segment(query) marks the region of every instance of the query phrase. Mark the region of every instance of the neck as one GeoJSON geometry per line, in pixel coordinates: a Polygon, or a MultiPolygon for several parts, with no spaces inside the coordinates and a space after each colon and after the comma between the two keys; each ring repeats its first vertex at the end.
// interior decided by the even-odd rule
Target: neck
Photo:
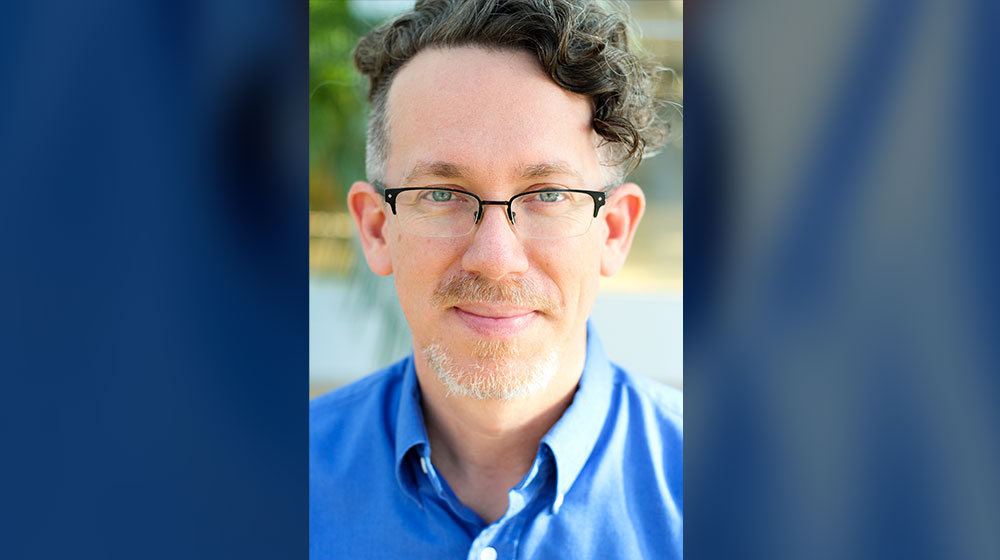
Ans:
{"type": "Polygon", "coordinates": [[[469,397],[450,395],[421,356],[416,359],[418,379],[421,387],[423,411],[432,453],[432,463],[448,482],[458,498],[488,522],[498,519],[507,510],[507,492],[521,480],[531,468],[542,438],[558,420],[572,401],[582,370],[585,357],[585,334],[581,345],[561,357],[559,370],[545,388],[525,397],[507,400],[482,400],[469,397]]]}

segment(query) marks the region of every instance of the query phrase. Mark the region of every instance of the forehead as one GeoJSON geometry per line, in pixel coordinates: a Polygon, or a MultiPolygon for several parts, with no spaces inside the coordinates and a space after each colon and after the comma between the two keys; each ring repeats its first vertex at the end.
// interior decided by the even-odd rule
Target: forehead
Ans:
{"type": "Polygon", "coordinates": [[[398,72],[389,91],[389,154],[387,164],[387,181],[396,184],[428,162],[450,163],[474,175],[494,180],[499,176],[525,176],[525,169],[558,162],[588,182],[599,179],[596,135],[592,128],[592,110],[589,98],[563,90],[546,75],[533,55],[525,52],[489,50],[476,47],[423,50],[398,72]]]}

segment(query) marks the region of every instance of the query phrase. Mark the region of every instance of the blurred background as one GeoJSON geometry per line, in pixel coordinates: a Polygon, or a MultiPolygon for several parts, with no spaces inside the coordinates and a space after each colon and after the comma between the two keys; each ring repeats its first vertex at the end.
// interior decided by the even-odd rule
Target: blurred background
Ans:
{"type": "MultiPolygon", "coordinates": [[[[309,242],[309,335],[310,397],[314,397],[392,363],[410,352],[410,335],[398,304],[392,278],[378,278],[368,269],[355,238],[354,226],[346,208],[346,193],[353,181],[365,179],[364,160],[365,130],[368,107],[365,100],[366,84],[353,66],[351,53],[358,38],[378,23],[413,7],[413,1],[311,0],[309,7],[309,242]]],[[[679,105],[665,105],[664,116],[673,124],[669,143],[657,156],[645,159],[629,179],[642,185],[649,202],[625,268],[613,278],[604,278],[592,316],[610,358],[629,370],[682,388],[683,337],[682,136],[679,105]]],[[[641,34],[641,46],[666,69],[660,84],[662,98],[681,102],[683,79],[683,10],[681,1],[634,0],[626,3],[641,34]]]]}
{"type": "MultiPolygon", "coordinates": [[[[348,128],[348,119],[319,119],[308,111],[302,83],[339,82],[315,90],[321,110],[363,113],[360,88],[341,54],[376,16],[342,3],[302,4],[268,0],[229,2],[56,2],[4,2],[0,26],[0,368],[0,521],[1,558],[294,558],[303,555],[308,523],[307,412],[309,337],[325,332],[309,324],[306,197],[322,212],[335,213],[342,198],[329,187],[307,189],[309,182],[345,183],[362,176],[360,142],[318,150],[342,135],[318,133],[320,124],[348,128]],[[331,103],[344,90],[357,105],[331,103]],[[307,41],[322,27],[325,46],[307,41]],[[308,149],[306,116],[313,120],[308,149]]],[[[977,0],[841,0],[702,0],[684,8],[684,241],[685,559],[1000,559],[1000,366],[999,151],[1000,100],[1000,3],[977,0]]],[[[643,14],[667,3],[632,4],[652,50],[663,30],[679,46],[673,11],[662,25],[643,14]]],[[[313,283],[347,281],[350,272],[317,265],[332,244],[312,247],[313,283]]],[[[360,326],[379,306],[342,301],[360,326]]],[[[337,239],[336,219],[313,221],[316,238],[337,239]]],[[[646,218],[641,240],[665,239],[653,220],[646,218]]],[[[349,344],[327,333],[322,348],[333,351],[349,344]]],[[[629,270],[643,261],[638,246],[629,270]]]]}
{"type": "Polygon", "coordinates": [[[685,293],[685,558],[839,559],[1000,559],[1000,347],[998,175],[1000,4],[975,0],[932,1],[848,0],[829,2],[790,0],[689,2],[686,12],[685,293]]]}

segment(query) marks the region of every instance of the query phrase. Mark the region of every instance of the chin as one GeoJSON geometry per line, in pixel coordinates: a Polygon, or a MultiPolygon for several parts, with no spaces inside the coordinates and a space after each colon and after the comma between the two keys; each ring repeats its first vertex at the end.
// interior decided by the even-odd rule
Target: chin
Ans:
{"type": "Polygon", "coordinates": [[[544,390],[554,376],[558,368],[558,360],[556,351],[528,358],[521,357],[516,340],[478,340],[470,358],[461,359],[453,352],[438,343],[423,348],[423,355],[439,380],[446,387],[448,396],[466,397],[481,400],[511,400],[528,397],[544,390]]]}

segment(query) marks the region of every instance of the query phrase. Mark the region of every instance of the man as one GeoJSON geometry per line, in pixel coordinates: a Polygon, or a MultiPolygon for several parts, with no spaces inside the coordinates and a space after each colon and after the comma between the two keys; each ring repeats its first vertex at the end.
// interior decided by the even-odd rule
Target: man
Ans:
{"type": "Polygon", "coordinates": [[[623,264],[645,205],[641,189],[623,178],[643,154],[661,141],[648,67],[630,50],[624,17],[583,0],[430,0],[363,37],[354,53],[357,67],[371,79],[367,182],[354,183],[347,198],[368,264],[377,275],[394,275],[399,300],[412,332],[414,352],[402,361],[311,403],[310,551],[313,558],[681,558],[682,537],[682,423],[679,391],[630,375],[608,362],[589,320],[600,275],[614,275],[623,264]]]}

